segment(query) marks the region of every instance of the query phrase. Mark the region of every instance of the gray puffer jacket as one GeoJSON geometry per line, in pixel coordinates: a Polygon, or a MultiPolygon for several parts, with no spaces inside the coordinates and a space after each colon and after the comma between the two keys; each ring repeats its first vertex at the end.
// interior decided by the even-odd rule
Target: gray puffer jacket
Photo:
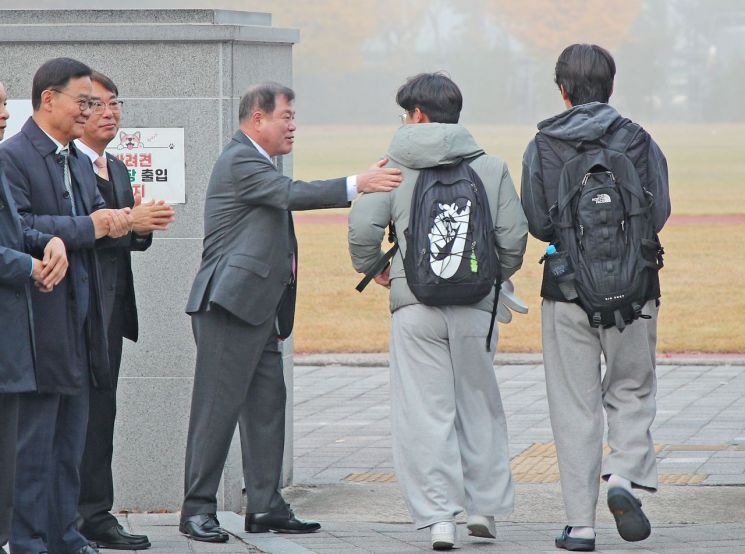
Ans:
{"type": "MultiPolygon", "coordinates": [[[[496,242],[495,247],[499,257],[503,280],[507,279],[521,267],[527,241],[528,225],[517,194],[505,162],[494,156],[486,155],[471,135],[463,126],[456,124],[423,123],[404,125],[395,134],[388,151],[389,167],[399,167],[404,179],[400,187],[388,193],[363,194],[354,202],[349,218],[349,246],[354,268],[361,273],[369,271],[383,254],[381,247],[389,222],[394,221],[400,250],[392,259],[390,276],[391,280],[390,307],[392,312],[404,306],[419,303],[406,283],[403,264],[406,248],[404,233],[409,223],[409,213],[413,191],[420,169],[443,165],[451,165],[478,155],[470,164],[483,181],[495,226],[496,242]]],[[[474,307],[491,312],[494,297],[493,292],[474,307]]]]}

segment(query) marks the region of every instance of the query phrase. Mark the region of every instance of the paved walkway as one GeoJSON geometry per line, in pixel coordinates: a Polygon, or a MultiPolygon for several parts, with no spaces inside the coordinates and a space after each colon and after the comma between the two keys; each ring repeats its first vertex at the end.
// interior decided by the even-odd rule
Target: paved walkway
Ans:
{"type": "MultiPolygon", "coordinates": [[[[134,514],[121,519],[134,532],[147,532],[153,541],[152,553],[242,553],[246,552],[297,553],[397,553],[430,551],[428,532],[414,530],[393,475],[390,444],[388,371],[386,367],[328,365],[295,367],[295,485],[284,491],[300,516],[322,520],[323,531],[310,535],[245,534],[242,530],[242,516],[220,513],[221,523],[236,537],[223,546],[190,542],[178,535],[176,514],[134,514]]],[[[658,415],[653,428],[662,484],[659,494],[641,497],[654,528],[651,538],[640,543],[626,543],[620,539],[601,499],[598,514],[598,552],[745,552],[745,442],[745,359],[731,358],[710,366],[700,360],[668,360],[658,367],[658,415]]],[[[464,525],[459,525],[460,552],[558,552],[553,546],[553,538],[562,527],[564,517],[546,401],[542,366],[525,358],[520,365],[508,364],[496,366],[510,431],[510,451],[517,488],[517,507],[510,520],[498,523],[498,541],[476,540],[466,535],[464,525]]]]}

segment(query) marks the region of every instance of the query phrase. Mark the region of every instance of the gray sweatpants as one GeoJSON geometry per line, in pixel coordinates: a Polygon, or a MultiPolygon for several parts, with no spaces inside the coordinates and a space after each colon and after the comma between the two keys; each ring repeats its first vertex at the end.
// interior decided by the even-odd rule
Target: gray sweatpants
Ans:
{"type": "Polygon", "coordinates": [[[471,514],[503,516],[513,511],[514,494],[510,468],[506,422],[493,366],[497,339],[495,330],[490,353],[486,351],[485,343],[490,317],[489,312],[466,306],[435,307],[411,304],[393,312],[390,347],[391,383],[391,413],[394,466],[404,496],[417,528],[423,528],[440,521],[450,521],[464,509],[471,514]]]}
{"type": "Polygon", "coordinates": [[[594,526],[600,479],[614,473],[630,480],[635,487],[655,491],[657,487],[657,475],[654,446],[650,431],[656,412],[656,385],[655,360],[657,309],[654,301],[647,302],[642,311],[652,319],[637,319],[621,333],[616,328],[604,329],[592,328],[584,311],[575,304],[544,299],[542,306],[542,330],[543,352],[550,417],[558,458],[562,489],[568,526],[594,526]],[[602,444],[604,427],[603,408],[607,416],[609,455],[602,461],[602,444]],[[601,381],[600,354],[606,358],[606,372],[601,381]]]}

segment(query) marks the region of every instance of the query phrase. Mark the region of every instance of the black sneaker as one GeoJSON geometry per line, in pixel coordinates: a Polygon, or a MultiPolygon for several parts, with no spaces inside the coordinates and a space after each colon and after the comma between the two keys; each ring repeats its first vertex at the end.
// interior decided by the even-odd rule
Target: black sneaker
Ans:
{"type": "Polygon", "coordinates": [[[642,504],[640,500],[627,490],[621,487],[613,487],[608,489],[607,498],[607,503],[609,508],[615,519],[618,532],[623,539],[630,542],[640,541],[648,538],[651,533],[651,524],[641,508],[642,504]]]}
{"type": "Polygon", "coordinates": [[[571,551],[595,551],[595,539],[588,539],[575,537],[571,537],[570,534],[572,527],[566,525],[562,532],[555,540],[555,547],[571,551]]]}

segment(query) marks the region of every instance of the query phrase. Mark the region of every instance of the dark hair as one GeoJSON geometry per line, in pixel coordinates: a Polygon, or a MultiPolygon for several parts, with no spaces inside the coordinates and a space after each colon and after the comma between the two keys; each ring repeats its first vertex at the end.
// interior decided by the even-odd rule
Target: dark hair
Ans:
{"type": "Polygon", "coordinates": [[[69,58],[62,57],[48,60],[38,69],[33,78],[32,85],[32,105],[34,111],[38,111],[41,105],[41,95],[44,90],[53,89],[58,90],[66,87],[71,79],[91,76],[92,72],[91,68],[79,61],[69,58]]]}
{"type": "Polygon", "coordinates": [[[555,82],[559,87],[563,86],[573,106],[589,103],[593,101],[607,103],[613,90],[613,84],[616,68],[613,57],[606,49],[594,44],[573,44],[565,49],[558,58],[555,69],[555,82]]]}
{"type": "Polygon", "coordinates": [[[110,92],[114,94],[118,97],[119,93],[118,88],[114,82],[107,76],[95,70],[93,70],[91,74],[91,81],[98,83],[110,92]]]}
{"type": "Polygon", "coordinates": [[[445,74],[441,72],[434,73],[422,73],[408,79],[398,90],[396,97],[397,104],[410,113],[419,108],[433,123],[458,123],[463,101],[461,92],[456,84],[445,74]]]}
{"type": "Polygon", "coordinates": [[[239,121],[243,121],[251,116],[254,111],[259,110],[270,115],[274,110],[277,96],[284,96],[288,102],[292,102],[295,98],[295,94],[293,90],[285,86],[275,82],[270,81],[251,86],[240,99],[239,108],[239,121]]]}

